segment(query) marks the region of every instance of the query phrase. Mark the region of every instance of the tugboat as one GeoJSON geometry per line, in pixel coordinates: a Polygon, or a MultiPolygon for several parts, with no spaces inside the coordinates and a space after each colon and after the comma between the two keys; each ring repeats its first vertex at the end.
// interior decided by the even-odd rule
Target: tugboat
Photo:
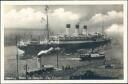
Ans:
{"type": "Polygon", "coordinates": [[[79,49],[83,49],[94,48],[101,46],[103,46],[111,43],[111,38],[109,38],[105,35],[103,34],[105,33],[100,33],[96,32],[92,34],[90,33],[88,33],[87,29],[87,25],[84,25],[83,28],[83,32],[81,33],[79,32],[80,24],[76,24],[75,29],[75,31],[73,35],[70,34],[70,31],[71,25],[69,24],[66,25],[66,34],[60,35],[50,36],[48,19],[48,6],[46,6],[46,10],[45,8],[47,18],[47,22],[46,26],[47,32],[46,40],[42,41],[38,40],[39,41],[30,41],[26,42],[24,41],[20,41],[18,44],[18,48],[26,52],[25,53],[25,54],[36,55],[41,51],[44,50],[46,50],[52,47],[54,48],[58,47],[64,50],[69,52],[70,50],[70,52],[75,51],[79,49]]]}
{"type": "Polygon", "coordinates": [[[80,54],[80,58],[82,61],[89,60],[94,60],[101,59],[105,59],[105,54],[102,52],[99,53],[95,52],[90,52],[92,53],[80,54]]]}

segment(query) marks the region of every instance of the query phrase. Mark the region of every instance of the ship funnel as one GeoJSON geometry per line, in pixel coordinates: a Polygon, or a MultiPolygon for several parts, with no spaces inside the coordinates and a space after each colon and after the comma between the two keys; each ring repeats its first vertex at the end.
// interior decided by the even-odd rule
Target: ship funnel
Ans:
{"type": "Polygon", "coordinates": [[[75,33],[76,36],[80,35],[79,34],[79,24],[76,24],[75,33]]]}
{"type": "Polygon", "coordinates": [[[67,24],[66,27],[66,35],[69,35],[70,33],[70,24],[67,24]]]}
{"type": "Polygon", "coordinates": [[[81,34],[86,35],[87,35],[87,25],[84,25],[83,28],[83,33],[81,34]]]}

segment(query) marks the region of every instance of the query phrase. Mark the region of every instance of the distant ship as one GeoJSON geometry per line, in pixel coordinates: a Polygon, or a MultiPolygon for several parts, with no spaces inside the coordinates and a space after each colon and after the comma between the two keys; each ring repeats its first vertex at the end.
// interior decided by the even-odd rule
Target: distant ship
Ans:
{"type": "Polygon", "coordinates": [[[83,32],[81,33],[79,33],[79,30],[80,24],[76,24],[75,32],[74,35],[71,35],[70,32],[71,25],[70,24],[66,24],[66,33],[64,35],[60,35],[50,36],[49,31],[48,16],[48,7],[47,5],[45,11],[46,9],[47,22],[46,26],[47,32],[47,40],[42,41],[38,40],[36,40],[32,41],[32,40],[27,42],[21,41],[17,44],[19,49],[23,50],[25,53],[26,54],[36,55],[42,51],[43,50],[47,50],[52,47],[54,48],[58,47],[63,50],[68,52],[71,51],[71,52],[80,49],[95,48],[101,46],[106,45],[110,43],[111,43],[111,38],[106,37],[103,33],[99,33],[97,32],[93,34],[88,33],[87,29],[87,25],[84,25],[83,28],[83,32]]]}
{"type": "Polygon", "coordinates": [[[92,53],[80,54],[80,58],[82,61],[91,60],[104,59],[105,59],[105,54],[104,53],[100,53],[99,51],[99,53],[95,52],[90,52],[92,53]]]}

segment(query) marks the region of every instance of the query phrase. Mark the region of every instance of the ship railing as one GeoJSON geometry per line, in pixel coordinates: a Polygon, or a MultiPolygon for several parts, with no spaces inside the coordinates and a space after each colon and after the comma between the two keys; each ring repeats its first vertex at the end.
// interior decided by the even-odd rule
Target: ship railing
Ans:
{"type": "Polygon", "coordinates": [[[62,39],[58,36],[55,36],[57,37],[53,39],[55,40],[50,40],[49,44],[59,44],[60,43],[60,39],[62,39]]]}
{"type": "Polygon", "coordinates": [[[60,42],[60,38],[58,37],[53,38],[55,39],[50,39],[49,41],[46,39],[39,42],[41,44],[59,44],[60,42]]]}
{"type": "Polygon", "coordinates": [[[59,42],[57,41],[51,41],[48,43],[53,44],[59,44],[59,42]]]}
{"type": "Polygon", "coordinates": [[[40,39],[39,44],[48,44],[50,42],[46,39],[45,40],[41,40],[40,39]]]}
{"type": "Polygon", "coordinates": [[[40,41],[39,44],[49,44],[56,43],[56,41],[49,41],[49,42],[45,40],[44,41],[40,41]]]}
{"type": "Polygon", "coordinates": [[[20,46],[26,46],[31,43],[29,42],[31,41],[24,41],[22,40],[18,42],[17,45],[20,46]]]}
{"type": "Polygon", "coordinates": [[[45,41],[41,41],[38,43],[43,44],[45,43],[45,41]]]}

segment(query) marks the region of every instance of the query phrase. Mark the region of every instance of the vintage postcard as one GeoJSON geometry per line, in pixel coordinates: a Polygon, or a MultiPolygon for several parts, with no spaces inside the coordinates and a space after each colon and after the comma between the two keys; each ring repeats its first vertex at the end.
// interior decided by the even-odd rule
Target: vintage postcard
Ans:
{"type": "Polygon", "coordinates": [[[124,1],[64,1],[2,1],[1,4],[1,68],[1,79],[2,83],[62,83],[123,83],[127,82],[127,3],[124,1]]]}

